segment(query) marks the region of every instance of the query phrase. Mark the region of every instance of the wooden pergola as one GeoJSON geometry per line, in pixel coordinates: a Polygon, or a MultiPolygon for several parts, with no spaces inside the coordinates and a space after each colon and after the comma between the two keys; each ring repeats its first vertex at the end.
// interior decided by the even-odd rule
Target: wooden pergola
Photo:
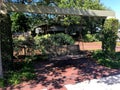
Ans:
{"type": "MultiPolygon", "coordinates": [[[[7,14],[9,12],[27,12],[31,13],[46,14],[51,14],[66,15],[70,15],[85,16],[93,16],[91,17],[95,16],[100,17],[105,17],[105,18],[109,16],[110,17],[115,17],[115,13],[113,11],[101,10],[85,10],[81,9],[69,8],[64,8],[52,7],[46,6],[40,5],[42,6],[32,5],[19,4],[11,3],[2,3],[1,7],[0,8],[0,14],[7,14]]],[[[0,35],[0,78],[4,77],[3,76],[2,71],[2,61],[1,57],[2,59],[1,50],[1,33],[0,35]]]]}
{"type": "Polygon", "coordinates": [[[42,6],[38,5],[40,6],[34,5],[28,5],[22,4],[8,3],[3,3],[2,8],[0,9],[5,10],[8,12],[27,12],[31,13],[46,14],[51,14],[66,15],[70,15],[85,16],[92,16],[105,17],[110,16],[114,17],[115,15],[116,14],[112,11],[104,10],[85,10],[81,9],[69,8],[62,8],[54,7],[46,6],[40,5],[42,6]]]}

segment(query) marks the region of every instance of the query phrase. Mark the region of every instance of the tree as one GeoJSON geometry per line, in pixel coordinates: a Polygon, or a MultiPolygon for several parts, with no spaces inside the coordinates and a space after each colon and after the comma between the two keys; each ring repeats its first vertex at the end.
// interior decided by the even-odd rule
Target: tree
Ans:
{"type": "MultiPolygon", "coordinates": [[[[84,26],[82,25],[86,26],[83,30],[82,28],[83,32],[82,32],[83,34],[84,35],[89,31],[91,34],[95,32],[96,28],[95,30],[96,27],[100,27],[103,23],[104,18],[101,19],[97,17],[93,17],[79,16],[72,16],[66,15],[68,16],[64,16],[64,24],[68,25],[73,24],[78,24],[82,26],[84,26]]],[[[58,4],[59,7],[64,8],[70,8],[85,9],[91,9],[98,10],[102,10],[107,9],[98,1],[100,0],[60,0],[60,2],[58,4]]]]}
{"type": "Polygon", "coordinates": [[[28,18],[25,14],[21,13],[12,13],[11,17],[12,23],[12,32],[25,32],[29,30],[30,28],[29,23],[30,25],[30,22],[28,18]]]}
{"type": "MultiPolygon", "coordinates": [[[[70,25],[75,26],[73,25],[78,24],[82,26],[84,25],[86,27],[81,30],[83,30],[82,34],[84,35],[88,32],[90,32],[92,34],[96,32],[96,28],[95,30],[96,27],[101,27],[102,23],[103,25],[104,18],[93,17],[79,16],[62,15],[54,15],[54,18],[50,18],[50,14],[47,14],[47,16],[45,15],[41,15],[43,19],[44,17],[44,21],[41,22],[47,21],[48,23],[53,22],[61,24],[68,26],[70,25]]],[[[61,8],[70,8],[85,9],[93,9],[102,10],[107,9],[98,1],[100,0],[53,0],[55,1],[51,0],[40,0],[40,1],[36,3],[39,5],[53,6],[57,6],[61,8]]],[[[38,20],[37,18],[36,20],[38,20]]]]}
{"type": "MultiPolygon", "coordinates": [[[[56,23],[56,17],[58,17],[58,15],[48,14],[32,14],[30,15],[31,17],[32,22],[31,25],[32,27],[42,25],[40,24],[44,25],[42,24],[48,24],[46,25],[50,24],[49,25],[53,23],[56,23]]],[[[51,6],[57,6],[57,1],[59,0],[53,0],[55,1],[51,0],[39,0],[38,2],[34,1],[33,4],[38,5],[51,6]]]]}
{"type": "Polygon", "coordinates": [[[101,10],[102,8],[102,10],[106,8],[98,1],[100,0],[61,0],[58,2],[58,6],[64,8],[72,8],[85,9],[94,9],[101,10]]]}
{"type": "MultiPolygon", "coordinates": [[[[59,22],[60,24],[62,20],[62,24],[70,26],[68,25],[72,24],[80,24],[82,26],[84,23],[84,26],[87,26],[85,29],[91,33],[94,33],[95,32],[95,28],[98,27],[100,27],[103,21],[103,19],[101,19],[101,20],[96,17],[93,18],[89,17],[85,18],[87,17],[77,16],[61,15],[62,16],[58,15],[54,15],[49,14],[41,15],[35,14],[33,15],[37,17],[34,17],[34,21],[33,23],[32,21],[32,25],[35,25],[40,23],[46,21],[49,23],[51,22],[55,22],[55,21],[55,20],[59,20],[60,21],[56,21],[58,23],[59,22]],[[53,17],[54,16],[54,18],[50,18],[51,15],[53,17]],[[40,21],[40,22],[38,21],[39,19],[40,21]],[[100,20],[99,22],[97,21],[100,20]],[[43,19],[45,20],[42,20],[43,19]]],[[[50,6],[57,6],[61,8],[71,8],[86,9],[93,9],[102,10],[106,9],[100,2],[99,0],[12,0],[12,1],[20,3],[23,2],[30,2],[30,1],[32,2],[28,4],[32,4],[43,5],[50,6]]],[[[33,21],[33,19],[31,20],[33,21]]]]}

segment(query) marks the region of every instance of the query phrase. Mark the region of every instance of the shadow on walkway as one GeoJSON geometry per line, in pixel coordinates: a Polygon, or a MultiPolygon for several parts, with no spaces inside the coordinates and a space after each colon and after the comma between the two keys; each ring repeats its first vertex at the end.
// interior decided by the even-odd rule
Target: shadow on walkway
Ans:
{"type": "Polygon", "coordinates": [[[111,69],[100,65],[98,64],[92,59],[88,57],[83,55],[84,56],[78,55],[70,55],[62,57],[61,57],[50,59],[52,60],[39,61],[39,60],[35,63],[34,68],[35,68],[35,72],[37,76],[35,80],[23,83],[11,88],[6,90],[14,90],[13,88],[17,88],[15,90],[41,90],[45,88],[47,88],[47,90],[66,90],[64,85],[70,84],[74,84],[82,82],[86,80],[99,79],[103,77],[105,78],[98,83],[103,82],[109,84],[120,83],[120,79],[119,81],[120,76],[112,77],[112,75],[120,74],[120,70],[115,69],[111,69]],[[110,76],[111,79],[107,78],[104,77],[110,76]]]}

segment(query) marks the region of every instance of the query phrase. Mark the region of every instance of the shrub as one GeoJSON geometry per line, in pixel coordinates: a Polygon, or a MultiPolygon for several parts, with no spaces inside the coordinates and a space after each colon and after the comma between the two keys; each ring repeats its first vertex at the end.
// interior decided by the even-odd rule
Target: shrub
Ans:
{"type": "Polygon", "coordinates": [[[34,38],[36,43],[36,46],[39,46],[36,48],[39,48],[42,52],[42,54],[46,54],[49,53],[55,55],[56,53],[56,48],[57,46],[66,45],[73,45],[74,43],[74,41],[71,36],[68,35],[63,33],[58,33],[60,34],[50,34],[39,36],[37,36],[34,38]]]}
{"type": "Polygon", "coordinates": [[[67,34],[61,33],[57,34],[53,34],[52,37],[53,41],[58,45],[73,45],[74,43],[74,41],[72,37],[67,34]]]}
{"type": "Polygon", "coordinates": [[[115,58],[110,58],[112,57],[106,56],[106,55],[103,51],[99,50],[100,51],[95,51],[92,53],[92,57],[96,60],[97,60],[98,63],[105,66],[112,68],[116,68],[116,69],[120,68],[120,53],[115,53],[115,58]]]}
{"type": "Polygon", "coordinates": [[[99,41],[96,36],[96,34],[86,34],[84,38],[83,38],[85,42],[90,42],[99,41]]]}
{"type": "Polygon", "coordinates": [[[21,83],[22,81],[26,81],[34,79],[36,75],[35,75],[33,67],[33,63],[31,59],[32,59],[32,57],[29,57],[25,58],[25,60],[18,62],[20,61],[14,62],[14,66],[15,68],[16,69],[5,72],[4,76],[6,85],[15,85],[21,83]],[[31,60],[28,60],[29,59],[31,60]]]}
{"type": "MultiPolygon", "coordinates": [[[[21,66],[23,68],[19,68],[19,70],[13,71],[9,71],[7,74],[6,78],[6,82],[11,85],[15,85],[21,83],[19,82],[30,80],[35,78],[35,76],[33,68],[31,67],[34,67],[30,65],[32,64],[24,63],[23,62],[23,67],[21,66]]],[[[21,65],[22,65],[22,64],[21,63],[21,65]]],[[[19,65],[18,64],[18,66],[19,66],[19,65]]]]}
{"type": "Polygon", "coordinates": [[[118,27],[118,20],[113,18],[109,19],[106,19],[105,23],[104,24],[104,28],[103,26],[101,41],[102,39],[102,49],[106,54],[107,55],[112,56],[110,57],[114,57],[116,44],[117,35],[118,27]]]}
{"type": "Polygon", "coordinates": [[[10,72],[8,78],[8,83],[14,85],[21,83],[20,82],[21,77],[20,76],[21,73],[15,72],[10,72]]]}
{"type": "Polygon", "coordinates": [[[26,37],[22,36],[17,37],[19,38],[14,38],[13,40],[14,52],[16,53],[14,53],[16,57],[20,54],[19,53],[23,47],[24,47],[26,51],[25,50],[25,54],[27,54],[31,55],[34,54],[33,49],[35,48],[34,39],[30,36],[26,37]],[[32,53],[33,54],[31,54],[31,53],[32,53]]]}

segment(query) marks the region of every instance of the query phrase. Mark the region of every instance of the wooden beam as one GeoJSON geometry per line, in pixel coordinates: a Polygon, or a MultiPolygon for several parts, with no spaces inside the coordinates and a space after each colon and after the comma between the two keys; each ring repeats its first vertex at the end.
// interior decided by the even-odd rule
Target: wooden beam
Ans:
{"type": "Polygon", "coordinates": [[[67,15],[73,15],[88,16],[96,16],[105,17],[110,16],[114,17],[115,15],[116,14],[112,11],[100,10],[84,10],[80,9],[68,8],[64,8],[52,7],[46,6],[40,5],[42,6],[32,5],[27,5],[21,4],[9,3],[5,3],[4,2],[3,7],[7,9],[7,11],[18,12],[27,12],[32,13],[47,14],[52,14],[67,15]]]}

